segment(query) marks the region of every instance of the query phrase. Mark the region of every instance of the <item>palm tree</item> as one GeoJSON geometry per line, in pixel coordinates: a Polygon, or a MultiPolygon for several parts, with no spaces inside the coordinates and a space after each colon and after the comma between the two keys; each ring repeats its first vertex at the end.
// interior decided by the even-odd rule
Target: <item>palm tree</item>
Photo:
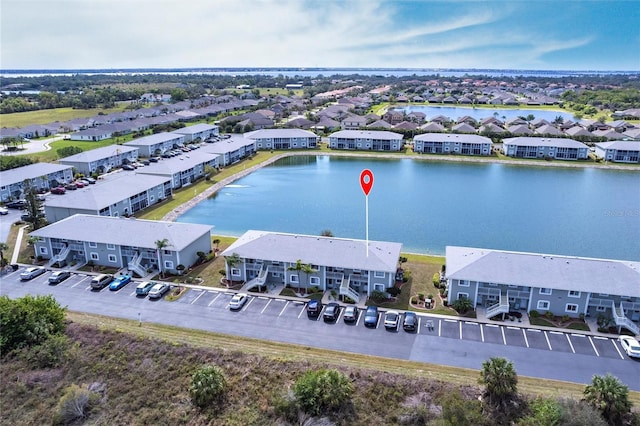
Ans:
{"type": "Polygon", "coordinates": [[[604,376],[595,375],[592,380],[592,383],[586,387],[583,393],[586,402],[601,412],[602,416],[609,424],[614,425],[623,424],[624,419],[631,410],[631,404],[628,398],[628,387],[624,385],[614,376],[608,374],[604,376]]]}
{"type": "MultiPolygon", "coordinates": [[[[232,277],[231,270],[232,269],[239,265],[239,263],[243,261],[242,260],[238,254],[239,253],[234,252],[230,256],[226,256],[225,259],[227,267],[227,272],[226,277],[232,277]]],[[[228,279],[229,283],[233,281],[233,279],[228,279]]]]}
{"type": "Polygon", "coordinates": [[[485,385],[485,397],[491,405],[495,407],[500,406],[504,406],[510,401],[514,399],[517,395],[517,375],[512,363],[501,357],[492,357],[487,361],[483,362],[481,372],[479,383],[485,385]]]}
{"type": "Polygon", "coordinates": [[[2,242],[0,242],[0,267],[4,267],[6,264],[7,263],[4,257],[4,252],[9,249],[9,247],[6,243],[2,242]]]}
{"type": "Polygon", "coordinates": [[[217,239],[217,238],[213,240],[213,244],[215,244],[215,251],[217,252],[219,247],[220,239],[217,239]]]}
{"type": "MultiPolygon", "coordinates": [[[[305,273],[307,278],[306,283],[305,281],[305,286],[309,285],[308,284],[309,275],[318,272],[309,264],[302,263],[301,259],[297,259],[299,260],[296,260],[296,264],[292,266],[289,266],[287,269],[291,271],[297,271],[299,276],[301,273],[305,273]]],[[[301,281],[299,278],[298,280],[299,284],[301,281]]]]}
{"type": "Polygon", "coordinates": [[[162,278],[164,278],[164,269],[162,265],[162,258],[161,254],[163,249],[170,245],[168,240],[169,239],[165,238],[161,240],[156,240],[154,243],[156,247],[157,253],[159,271],[162,278]]]}

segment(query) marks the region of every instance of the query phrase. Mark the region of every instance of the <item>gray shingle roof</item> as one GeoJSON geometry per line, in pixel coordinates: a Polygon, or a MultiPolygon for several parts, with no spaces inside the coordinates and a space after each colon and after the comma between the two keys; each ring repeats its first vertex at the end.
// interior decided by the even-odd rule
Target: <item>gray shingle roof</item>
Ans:
{"type": "Polygon", "coordinates": [[[138,148],[114,144],[107,146],[90,150],[63,158],[61,160],[69,162],[90,162],[95,161],[117,155],[120,153],[125,153],[138,150],[138,148]]]}
{"type": "Polygon", "coordinates": [[[311,131],[299,129],[263,129],[245,133],[243,135],[245,138],[257,140],[258,139],[289,138],[301,138],[317,137],[317,135],[311,131]]]}
{"type": "Polygon", "coordinates": [[[184,135],[181,135],[173,133],[168,133],[164,132],[147,136],[127,142],[123,145],[134,146],[148,146],[180,138],[184,141],[184,135]]]}
{"type": "Polygon", "coordinates": [[[502,141],[505,145],[528,146],[562,147],[569,148],[588,148],[585,144],[571,139],[563,138],[553,138],[531,137],[516,137],[514,138],[506,138],[502,141]]]}
{"type": "Polygon", "coordinates": [[[192,126],[188,126],[173,131],[173,133],[193,135],[193,134],[218,128],[218,126],[208,124],[204,123],[200,123],[192,126]]]}
{"type": "Polygon", "coordinates": [[[237,253],[240,257],[285,262],[295,262],[299,259],[306,263],[328,266],[378,271],[395,272],[402,247],[402,243],[373,241],[369,241],[368,256],[365,248],[366,242],[362,240],[268,232],[266,231],[249,230],[221,254],[225,256],[237,253]]]}
{"type": "Polygon", "coordinates": [[[343,130],[330,134],[329,137],[332,138],[373,139],[382,140],[399,140],[403,139],[403,135],[397,133],[386,131],[373,131],[351,130],[343,130]]]}
{"type": "Polygon", "coordinates": [[[463,143],[488,144],[492,143],[491,139],[483,136],[472,134],[454,134],[432,133],[425,133],[414,137],[414,141],[437,142],[459,142],[463,143]]]}
{"type": "Polygon", "coordinates": [[[607,142],[597,143],[595,145],[603,149],[627,150],[634,151],[640,151],[640,141],[611,141],[607,142]]]}
{"type": "Polygon", "coordinates": [[[5,186],[21,182],[27,179],[32,179],[49,174],[72,168],[71,166],[48,163],[36,163],[0,172],[0,181],[3,186],[5,186]]]}
{"type": "Polygon", "coordinates": [[[636,297],[640,297],[640,262],[587,258],[494,250],[452,246],[446,246],[447,278],[469,280],[510,285],[517,285],[541,288],[584,291],[636,297]]]}
{"type": "Polygon", "coordinates": [[[135,173],[137,174],[149,174],[172,175],[189,169],[197,165],[211,161],[220,156],[219,154],[203,152],[192,152],[176,157],[163,159],[156,163],[151,163],[144,167],[138,168],[135,173]]]}
{"type": "Polygon", "coordinates": [[[210,233],[212,227],[207,225],[119,218],[115,217],[91,215],[74,215],[32,232],[30,235],[49,238],[61,238],[69,240],[87,241],[99,243],[123,245],[155,249],[155,241],[167,238],[169,243],[168,250],[177,251],[181,250],[206,233],[210,233]]]}

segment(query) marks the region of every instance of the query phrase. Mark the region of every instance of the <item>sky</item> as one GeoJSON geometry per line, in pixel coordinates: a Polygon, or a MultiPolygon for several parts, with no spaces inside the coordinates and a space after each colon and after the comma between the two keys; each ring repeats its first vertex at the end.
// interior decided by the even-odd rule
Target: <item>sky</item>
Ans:
{"type": "Polygon", "coordinates": [[[466,68],[489,69],[640,71],[640,0],[501,0],[177,0],[0,0],[0,69],[85,69],[226,67],[360,67],[383,68],[466,68]]]}

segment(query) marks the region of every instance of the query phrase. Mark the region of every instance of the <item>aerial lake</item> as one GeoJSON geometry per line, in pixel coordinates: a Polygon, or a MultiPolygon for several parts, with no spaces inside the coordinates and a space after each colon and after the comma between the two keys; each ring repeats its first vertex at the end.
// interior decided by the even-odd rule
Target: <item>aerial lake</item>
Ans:
{"type": "Polygon", "coordinates": [[[532,167],[499,163],[471,163],[401,159],[395,160],[313,156],[284,158],[235,182],[183,214],[177,221],[213,225],[212,234],[238,236],[250,229],[317,235],[328,229],[337,237],[365,239],[365,197],[359,185],[359,173],[367,167],[374,173],[374,184],[369,196],[369,239],[402,242],[403,251],[443,255],[446,245],[453,245],[554,254],[640,261],[640,172],[589,168],[532,167]]]}
{"type": "Polygon", "coordinates": [[[525,117],[531,114],[537,119],[544,119],[552,123],[556,117],[560,116],[565,121],[569,120],[576,121],[572,113],[552,110],[538,109],[525,109],[491,108],[456,107],[440,106],[428,106],[412,105],[414,106],[396,107],[394,109],[402,110],[407,114],[414,112],[421,112],[427,115],[427,121],[436,116],[441,115],[456,120],[461,117],[468,116],[478,120],[495,116],[497,118],[504,121],[522,116],[525,117]]]}

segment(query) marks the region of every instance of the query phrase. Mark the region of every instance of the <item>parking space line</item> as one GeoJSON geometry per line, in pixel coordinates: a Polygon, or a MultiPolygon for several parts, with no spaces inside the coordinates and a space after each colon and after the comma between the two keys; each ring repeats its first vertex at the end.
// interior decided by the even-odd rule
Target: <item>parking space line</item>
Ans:
{"type": "Polygon", "coordinates": [[[421,317],[418,317],[418,326],[416,332],[416,334],[419,334],[420,333],[421,323],[421,317]]]}
{"type": "Polygon", "coordinates": [[[340,318],[342,315],[344,310],[342,309],[340,309],[337,319],[335,321],[336,324],[340,319],[340,318]]]}
{"type": "Polygon", "coordinates": [[[595,352],[598,357],[600,356],[598,351],[597,348],[596,348],[594,343],[590,336],[589,335],[589,340],[595,352]]]}
{"type": "Polygon", "coordinates": [[[297,317],[298,317],[298,320],[302,314],[305,310],[305,305],[304,302],[301,310],[297,317]]]}
{"type": "Polygon", "coordinates": [[[273,299],[269,299],[269,300],[262,310],[261,313],[262,315],[263,313],[269,305],[273,299]]]}
{"type": "Polygon", "coordinates": [[[576,337],[587,337],[586,335],[580,334],[571,333],[571,336],[576,337]]]}
{"type": "Polygon", "coordinates": [[[526,331],[523,327],[522,330],[522,331],[525,342],[527,348],[529,348],[529,345],[528,340],[526,335],[526,331]]]}
{"type": "Polygon", "coordinates": [[[194,289],[195,291],[199,291],[201,293],[189,304],[193,304],[192,305],[201,297],[206,293],[203,291],[198,289],[194,289]]]}
{"type": "Polygon", "coordinates": [[[289,301],[286,301],[286,302],[284,306],[278,316],[281,316],[284,312],[289,303],[289,301]]]}
{"type": "Polygon", "coordinates": [[[359,324],[360,319],[361,319],[362,316],[359,312],[357,319],[357,320],[355,325],[358,326],[359,324]]]}
{"type": "Polygon", "coordinates": [[[501,327],[501,331],[503,339],[503,343],[504,345],[508,344],[506,342],[506,338],[504,330],[504,327],[501,327]]]}
{"type": "Polygon", "coordinates": [[[500,326],[493,324],[485,324],[486,327],[498,328],[500,326]]]}
{"type": "Polygon", "coordinates": [[[547,339],[547,345],[549,346],[549,350],[551,351],[554,349],[551,346],[551,342],[549,340],[549,336],[545,330],[544,334],[544,338],[547,339]]]}
{"type": "Polygon", "coordinates": [[[438,331],[438,336],[441,337],[441,332],[442,320],[438,320],[439,324],[438,331]]]}
{"type": "Polygon", "coordinates": [[[540,333],[542,331],[538,329],[527,329],[528,332],[536,332],[540,333]]]}
{"type": "Polygon", "coordinates": [[[218,293],[212,300],[208,305],[209,308],[217,299],[220,295],[221,293],[218,292],[218,293]]]}
{"type": "Polygon", "coordinates": [[[555,331],[551,331],[548,333],[553,334],[561,335],[564,333],[556,331],[555,331]]]}
{"type": "Polygon", "coordinates": [[[625,358],[619,349],[615,342],[615,340],[611,339],[610,340],[618,353],[622,360],[623,359],[625,358]]]}
{"type": "Polygon", "coordinates": [[[544,332],[545,338],[547,342],[550,352],[551,351],[553,350],[549,339],[548,336],[547,332],[545,330],[544,332]]]}
{"type": "Polygon", "coordinates": [[[446,319],[444,321],[448,322],[452,322],[454,323],[459,321],[456,320],[446,319]]]}
{"type": "Polygon", "coordinates": [[[608,338],[599,336],[593,336],[594,339],[603,340],[609,340],[608,338]]]}
{"type": "Polygon", "coordinates": [[[479,325],[477,322],[465,321],[465,324],[475,325],[479,325]]]}
{"type": "Polygon", "coordinates": [[[480,324],[481,340],[484,344],[485,339],[484,338],[484,333],[483,326],[484,325],[480,324]]]}
{"type": "Polygon", "coordinates": [[[566,337],[573,353],[575,353],[575,350],[571,341],[569,334],[565,334],[566,337]]]}
{"type": "Polygon", "coordinates": [[[241,311],[244,312],[252,302],[255,298],[253,296],[245,305],[242,309],[241,311]]]}
{"type": "Polygon", "coordinates": [[[515,330],[519,330],[521,328],[512,326],[507,326],[507,329],[515,330]]]}
{"type": "Polygon", "coordinates": [[[87,277],[86,277],[82,279],[75,284],[71,286],[71,288],[75,288],[75,287],[83,282],[87,279],[89,278],[87,277]]]}
{"type": "Polygon", "coordinates": [[[377,329],[382,316],[381,314],[378,314],[377,320],[375,328],[377,329]]]}
{"type": "Polygon", "coordinates": [[[460,320],[459,325],[459,339],[462,340],[462,323],[460,320]]]}
{"type": "Polygon", "coordinates": [[[270,300],[270,298],[265,296],[257,296],[257,298],[265,300],[270,300]]]}

